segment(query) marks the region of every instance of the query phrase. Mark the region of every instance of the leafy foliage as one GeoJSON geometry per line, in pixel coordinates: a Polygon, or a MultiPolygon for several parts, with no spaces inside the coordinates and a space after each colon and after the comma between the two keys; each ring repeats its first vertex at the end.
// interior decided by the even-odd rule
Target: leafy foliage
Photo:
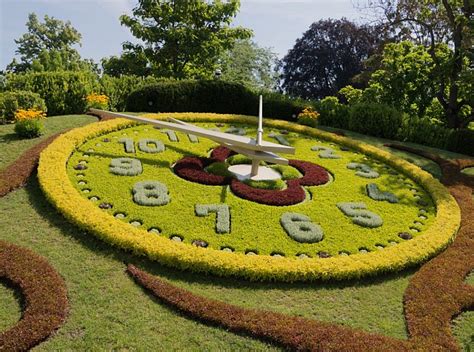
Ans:
{"type": "Polygon", "coordinates": [[[400,127],[402,124],[402,114],[394,108],[383,104],[363,103],[354,105],[350,109],[350,114],[349,129],[362,133],[385,138],[392,139],[396,138],[400,127]]]}
{"type": "Polygon", "coordinates": [[[14,129],[17,134],[21,137],[26,138],[33,138],[38,137],[42,134],[44,127],[42,121],[38,119],[32,119],[30,120],[24,120],[18,121],[15,123],[15,127],[14,129]]]}
{"type": "MultiPolygon", "coordinates": [[[[126,110],[140,112],[206,112],[229,113],[252,115],[258,115],[258,94],[241,84],[216,80],[187,80],[173,81],[169,80],[150,85],[144,86],[134,91],[128,96],[126,110]]],[[[291,99],[279,93],[264,93],[264,115],[273,117],[290,120],[295,118],[304,106],[302,102],[291,99]]]]}
{"type": "Polygon", "coordinates": [[[359,26],[345,19],[339,20],[330,20],[321,20],[312,24],[309,30],[304,33],[302,38],[298,38],[295,45],[283,59],[282,68],[283,72],[282,77],[283,81],[282,88],[291,95],[306,98],[320,98],[334,94],[340,89],[348,84],[353,76],[361,72],[363,68],[363,63],[376,49],[381,41],[380,36],[376,29],[369,26],[359,26]]]}
{"type": "Polygon", "coordinates": [[[144,55],[151,65],[153,73],[158,76],[179,78],[194,77],[209,77],[213,75],[218,58],[223,51],[231,48],[235,40],[249,38],[252,31],[239,27],[230,27],[233,18],[236,14],[240,4],[239,0],[208,2],[203,0],[193,1],[180,0],[161,2],[149,0],[139,0],[137,5],[133,10],[133,16],[124,15],[120,17],[121,24],[127,26],[135,37],[143,42],[143,44],[133,44],[128,42],[123,45],[124,49],[135,52],[140,58],[144,55]]]}
{"type": "Polygon", "coordinates": [[[35,13],[30,13],[26,24],[28,31],[15,41],[18,46],[16,53],[20,55],[20,63],[14,59],[7,67],[7,70],[15,72],[22,72],[30,70],[39,71],[78,70],[84,69],[89,70],[96,69],[91,60],[82,60],[77,50],[73,48],[73,45],[80,44],[81,34],[73,27],[69,21],[65,22],[45,15],[43,24],[39,21],[35,13]]]}
{"type": "Polygon", "coordinates": [[[57,115],[64,114],[81,113],[85,111],[87,103],[85,98],[88,94],[99,90],[99,84],[94,73],[82,71],[78,72],[64,71],[58,71],[56,72],[31,72],[20,74],[15,74],[9,75],[7,82],[7,89],[12,90],[25,90],[32,91],[40,95],[45,101],[49,115],[57,115]]]}
{"type": "Polygon", "coordinates": [[[415,40],[425,47],[432,61],[430,78],[437,90],[431,94],[431,98],[436,97],[444,110],[444,119],[449,128],[467,128],[470,122],[474,120],[474,92],[472,64],[474,50],[472,44],[473,33],[472,18],[474,11],[474,2],[467,0],[428,0],[420,1],[398,0],[376,0],[371,2],[378,12],[382,14],[382,20],[391,31],[409,40],[415,40]],[[447,45],[451,50],[439,50],[442,44],[447,45]]]}
{"type": "Polygon", "coordinates": [[[222,73],[221,78],[227,81],[240,83],[251,88],[258,88],[262,89],[273,90],[277,87],[278,79],[278,75],[275,70],[278,60],[276,54],[272,52],[270,48],[259,47],[256,43],[248,39],[236,41],[232,49],[226,51],[220,56],[219,65],[222,73]]]}
{"type": "Polygon", "coordinates": [[[10,122],[14,120],[16,111],[20,109],[24,109],[27,110],[32,109],[39,110],[45,112],[47,111],[45,101],[41,98],[39,94],[34,93],[30,91],[20,90],[15,91],[8,91],[0,94],[0,121],[6,121],[10,122]]]}

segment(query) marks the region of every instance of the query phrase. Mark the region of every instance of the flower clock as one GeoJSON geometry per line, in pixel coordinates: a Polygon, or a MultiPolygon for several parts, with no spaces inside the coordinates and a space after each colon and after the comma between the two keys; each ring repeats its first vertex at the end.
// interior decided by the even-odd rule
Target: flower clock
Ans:
{"type": "MultiPolygon", "coordinates": [[[[39,171],[40,184],[51,202],[69,219],[89,232],[116,246],[147,256],[168,266],[225,276],[239,276],[254,280],[277,280],[346,279],[401,269],[428,259],[447,246],[459,227],[460,217],[458,205],[441,184],[424,171],[377,148],[361,144],[341,136],[286,122],[269,120],[265,124],[265,140],[294,147],[296,152],[287,165],[265,165],[279,175],[272,180],[256,181],[237,177],[231,171],[233,166],[251,163],[250,159],[204,138],[119,119],[115,119],[71,131],[57,139],[41,156],[39,171]]],[[[146,117],[158,119],[173,117],[206,128],[234,134],[252,136],[256,134],[256,118],[242,116],[207,114],[154,114],[146,117]]]]}

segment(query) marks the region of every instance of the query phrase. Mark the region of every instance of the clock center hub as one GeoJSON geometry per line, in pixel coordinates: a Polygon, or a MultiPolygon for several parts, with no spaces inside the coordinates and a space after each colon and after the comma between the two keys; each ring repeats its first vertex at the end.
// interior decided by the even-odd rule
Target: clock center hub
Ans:
{"type": "Polygon", "coordinates": [[[258,172],[255,176],[251,176],[252,165],[246,164],[239,164],[228,167],[228,171],[234,174],[239,181],[249,180],[250,179],[254,181],[268,181],[281,179],[281,175],[276,171],[268,167],[264,166],[258,166],[258,172]]]}

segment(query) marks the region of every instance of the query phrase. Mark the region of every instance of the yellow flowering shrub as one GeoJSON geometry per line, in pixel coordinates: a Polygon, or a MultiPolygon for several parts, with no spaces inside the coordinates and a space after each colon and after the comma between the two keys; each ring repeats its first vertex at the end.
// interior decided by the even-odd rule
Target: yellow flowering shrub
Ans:
{"type": "Polygon", "coordinates": [[[15,113],[15,120],[18,121],[36,120],[45,118],[47,116],[46,115],[43,111],[34,109],[30,109],[24,110],[26,109],[18,109],[15,113]]]}
{"type": "Polygon", "coordinates": [[[309,126],[314,127],[315,127],[317,123],[317,119],[319,115],[320,114],[311,107],[307,107],[303,109],[303,111],[298,114],[297,119],[298,123],[309,126]]]}
{"type": "Polygon", "coordinates": [[[44,127],[41,120],[45,118],[46,115],[43,111],[34,109],[19,109],[14,113],[16,123],[14,130],[20,137],[25,138],[33,138],[37,137],[41,135],[44,127]]]}
{"type": "MultiPolygon", "coordinates": [[[[238,276],[253,280],[266,280],[297,281],[323,279],[348,279],[400,270],[427,260],[441,251],[452,241],[460,225],[460,210],[455,200],[441,184],[429,174],[416,166],[379,149],[350,139],[315,129],[282,121],[266,120],[265,125],[271,128],[285,129],[290,132],[302,133],[347,147],[352,148],[384,163],[413,179],[429,193],[436,208],[436,216],[427,230],[415,238],[387,247],[380,251],[325,258],[317,258],[273,257],[269,255],[258,255],[250,256],[243,253],[231,253],[211,248],[203,248],[170,240],[117,220],[112,214],[100,209],[88,199],[82,196],[71,182],[67,172],[66,166],[72,153],[86,141],[109,132],[115,131],[137,124],[128,120],[116,119],[76,129],[57,138],[41,155],[38,173],[40,184],[48,199],[68,219],[83,229],[107,242],[140,255],[144,255],[163,264],[185,270],[210,273],[222,276],[238,276]]],[[[191,122],[249,123],[255,125],[257,119],[246,116],[190,113],[170,113],[164,114],[145,115],[150,118],[165,119],[172,117],[191,122]]]]}
{"type": "Polygon", "coordinates": [[[86,96],[87,108],[107,109],[109,102],[109,97],[105,95],[101,94],[93,93],[86,96]]]}

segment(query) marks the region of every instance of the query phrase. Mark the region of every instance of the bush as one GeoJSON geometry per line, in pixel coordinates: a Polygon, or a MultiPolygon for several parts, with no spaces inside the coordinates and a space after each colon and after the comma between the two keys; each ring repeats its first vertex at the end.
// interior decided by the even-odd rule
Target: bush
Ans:
{"type": "Polygon", "coordinates": [[[306,125],[312,127],[316,127],[318,120],[319,113],[315,111],[312,107],[307,107],[303,109],[303,111],[298,114],[297,118],[297,122],[300,124],[306,125]]]}
{"type": "Polygon", "coordinates": [[[404,115],[402,126],[398,134],[398,139],[402,141],[406,141],[420,144],[444,149],[451,134],[454,130],[448,129],[428,118],[419,118],[412,116],[404,115]]]}
{"type": "Polygon", "coordinates": [[[109,106],[109,98],[105,95],[98,94],[94,93],[93,93],[86,96],[86,100],[87,104],[86,109],[94,108],[96,109],[107,110],[109,106]]]}
{"type": "Polygon", "coordinates": [[[0,120],[10,122],[14,121],[15,117],[15,112],[20,109],[24,109],[26,110],[31,109],[40,110],[46,113],[46,106],[44,101],[38,94],[28,91],[10,91],[8,92],[0,93],[0,120]]]}
{"type": "Polygon", "coordinates": [[[327,126],[338,128],[349,129],[349,109],[347,105],[340,104],[337,98],[332,96],[330,96],[323,99],[316,104],[316,108],[319,113],[318,123],[322,125],[327,126]]]}
{"type": "MultiPolygon", "coordinates": [[[[252,115],[258,115],[258,93],[252,91],[241,84],[215,80],[184,80],[180,81],[165,81],[139,88],[130,94],[127,100],[126,110],[137,112],[207,112],[252,115]]],[[[297,114],[305,107],[301,102],[277,93],[264,93],[264,115],[280,119],[295,120],[297,114]]]]}
{"type": "Polygon", "coordinates": [[[30,120],[25,120],[17,121],[15,124],[14,130],[20,137],[25,138],[33,138],[38,137],[42,134],[43,128],[43,124],[41,120],[37,119],[34,119],[30,120]]]}
{"type": "Polygon", "coordinates": [[[160,79],[152,76],[146,77],[142,77],[130,75],[125,75],[118,77],[114,77],[107,75],[103,75],[100,80],[101,92],[109,97],[109,108],[114,111],[125,111],[126,109],[127,99],[131,92],[143,86],[155,84],[161,81],[166,81],[166,79],[160,79]]]}
{"type": "Polygon", "coordinates": [[[403,121],[403,116],[401,112],[387,105],[370,103],[360,103],[350,107],[350,112],[349,129],[358,132],[365,134],[383,138],[394,139],[398,134],[403,121]]]}
{"type": "Polygon", "coordinates": [[[85,97],[94,91],[98,91],[100,87],[96,76],[90,72],[54,71],[56,72],[30,72],[22,74],[14,74],[8,77],[7,86],[8,90],[19,89],[32,91],[39,94],[45,101],[49,115],[57,115],[83,113],[86,108],[86,102],[85,97]]]}
{"type": "Polygon", "coordinates": [[[446,149],[451,151],[460,153],[472,156],[474,156],[474,130],[466,129],[462,129],[460,130],[453,130],[448,139],[447,138],[446,149]]]}

